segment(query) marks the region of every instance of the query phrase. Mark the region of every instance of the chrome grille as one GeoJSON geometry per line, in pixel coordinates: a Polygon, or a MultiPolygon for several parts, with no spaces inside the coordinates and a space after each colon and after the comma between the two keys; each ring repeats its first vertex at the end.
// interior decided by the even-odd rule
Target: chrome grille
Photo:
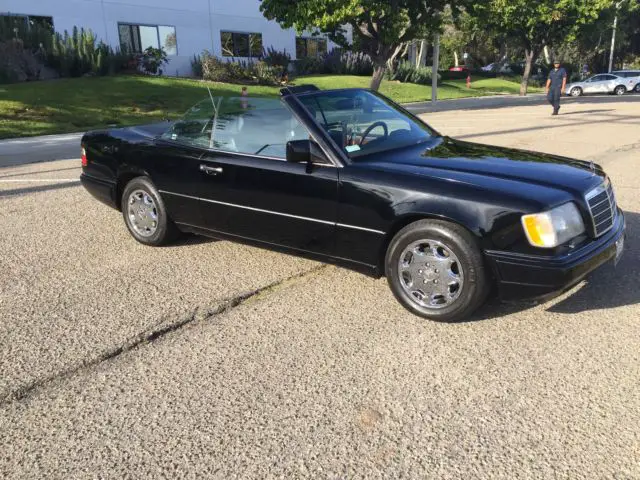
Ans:
{"type": "Polygon", "coordinates": [[[608,178],[604,183],[592,190],[585,196],[591,215],[595,236],[598,237],[602,235],[612,228],[616,218],[617,212],[616,202],[612,186],[608,178]]]}

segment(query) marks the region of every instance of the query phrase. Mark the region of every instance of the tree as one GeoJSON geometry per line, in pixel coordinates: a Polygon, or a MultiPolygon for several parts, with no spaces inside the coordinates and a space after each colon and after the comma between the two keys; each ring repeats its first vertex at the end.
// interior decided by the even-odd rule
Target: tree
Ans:
{"type": "Polygon", "coordinates": [[[406,43],[416,39],[425,39],[441,28],[443,13],[446,5],[452,5],[452,9],[457,15],[461,3],[467,0],[450,1],[444,0],[261,0],[261,10],[267,19],[278,21],[285,28],[293,27],[300,32],[306,30],[324,33],[338,45],[349,48],[345,26],[349,26],[355,41],[361,50],[372,58],[375,66],[370,86],[374,91],[378,89],[388,64],[394,58],[402,51],[406,43]]]}
{"type": "Polygon", "coordinates": [[[507,52],[500,53],[505,44],[503,34],[486,29],[485,25],[481,24],[467,12],[463,12],[456,20],[450,15],[445,15],[445,25],[440,40],[441,45],[440,56],[442,65],[452,64],[463,61],[462,54],[468,53],[469,57],[463,63],[469,67],[478,68],[501,59],[507,52]]]}
{"type": "Polygon", "coordinates": [[[568,39],[564,48],[569,51],[573,51],[575,57],[579,59],[581,64],[587,64],[590,71],[595,72],[607,71],[611,44],[612,26],[617,13],[618,19],[614,56],[614,65],[622,65],[625,60],[632,64],[636,55],[640,54],[640,2],[633,0],[618,2],[617,7],[613,6],[605,10],[599,15],[598,19],[575,32],[575,35],[568,39]]]}
{"type": "Polygon", "coordinates": [[[596,20],[601,12],[611,7],[614,0],[489,0],[485,2],[477,2],[470,7],[470,12],[488,28],[501,33],[517,42],[524,48],[525,58],[525,67],[520,90],[520,95],[526,95],[532,67],[535,61],[542,52],[545,46],[553,47],[574,36],[577,31],[596,20]]]}

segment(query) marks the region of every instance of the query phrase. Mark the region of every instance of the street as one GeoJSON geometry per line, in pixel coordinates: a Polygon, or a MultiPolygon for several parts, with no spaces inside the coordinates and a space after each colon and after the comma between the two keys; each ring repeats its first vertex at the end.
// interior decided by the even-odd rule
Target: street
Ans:
{"type": "Polygon", "coordinates": [[[640,246],[640,103],[611,101],[564,103],[557,118],[548,105],[527,105],[487,110],[443,111],[421,115],[441,133],[465,140],[559,154],[598,162],[608,171],[627,222],[627,248],[619,266],[606,265],[569,293],[543,305],[504,305],[492,299],[471,321],[452,325],[427,322],[406,312],[394,299],[384,279],[375,280],[350,271],[252,247],[191,236],[167,248],[142,247],[129,236],[120,213],[97,202],[78,183],[80,159],[0,167],[0,347],[0,478],[134,478],[149,477],[224,478],[640,478],[640,246]]]}

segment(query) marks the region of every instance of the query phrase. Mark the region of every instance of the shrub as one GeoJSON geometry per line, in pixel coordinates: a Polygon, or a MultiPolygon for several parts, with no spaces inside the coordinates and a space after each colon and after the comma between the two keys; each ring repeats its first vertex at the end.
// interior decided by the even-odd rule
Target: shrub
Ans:
{"type": "Polygon", "coordinates": [[[312,57],[304,57],[295,61],[295,70],[298,75],[303,75],[318,74],[323,73],[324,67],[323,62],[320,58],[312,57]]]}
{"type": "Polygon", "coordinates": [[[66,31],[62,35],[56,32],[53,36],[51,49],[45,53],[46,61],[45,63],[53,68],[63,77],[77,77],[89,74],[100,75],[115,74],[127,68],[134,59],[133,55],[114,50],[103,42],[96,42],[95,35],[89,30],[74,28],[71,35],[66,31]]]}
{"type": "Polygon", "coordinates": [[[224,82],[229,80],[228,75],[228,70],[225,63],[206,50],[202,54],[201,66],[202,65],[203,78],[212,81],[224,82]]]}
{"type": "Polygon", "coordinates": [[[10,83],[20,81],[38,80],[40,72],[40,63],[34,54],[24,48],[23,42],[19,39],[12,39],[0,43],[0,83],[10,83]]]}
{"type": "Polygon", "coordinates": [[[13,17],[4,15],[0,15],[0,42],[9,40],[18,39],[22,41],[24,50],[35,51],[39,49],[50,50],[53,38],[53,29],[49,26],[41,25],[37,23],[33,25],[29,25],[17,17],[13,17]]]}
{"type": "Polygon", "coordinates": [[[148,47],[143,53],[138,56],[138,63],[143,72],[154,75],[158,74],[162,75],[163,72],[162,67],[168,63],[167,53],[161,48],[148,47]]]}
{"type": "Polygon", "coordinates": [[[366,54],[359,52],[344,52],[339,49],[332,49],[331,51],[319,57],[305,57],[301,58],[296,61],[296,73],[300,75],[319,74],[337,74],[367,76],[372,74],[374,69],[373,63],[370,57],[366,54]]]}
{"type": "Polygon", "coordinates": [[[341,60],[343,64],[343,70],[344,74],[364,76],[368,76],[373,74],[374,68],[373,62],[369,55],[359,52],[346,52],[341,55],[341,60]]]}
{"type": "Polygon", "coordinates": [[[277,50],[272,47],[268,47],[270,48],[263,52],[263,60],[268,66],[273,67],[280,67],[280,70],[287,71],[288,67],[291,62],[291,57],[286,51],[286,49],[281,52],[277,50]]]}
{"type": "Polygon", "coordinates": [[[279,83],[282,71],[282,66],[273,66],[264,61],[253,62],[239,61],[230,61],[228,62],[221,60],[205,50],[201,57],[202,70],[204,79],[212,81],[224,82],[247,83],[254,83],[266,85],[274,85],[279,83]]]}
{"type": "Polygon", "coordinates": [[[430,85],[432,82],[432,71],[431,67],[421,66],[417,66],[413,63],[405,60],[398,63],[398,64],[394,71],[387,71],[387,78],[390,80],[395,80],[404,83],[413,83],[425,85],[430,85]]]}
{"type": "Polygon", "coordinates": [[[278,65],[272,66],[263,61],[259,61],[251,65],[250,72],[257,82],[258,84],[265,85],[274,85],[280,82],[282,71],[282,67],[278,65]]]}
{"type": "Polygon", "coordinates": [[[236,82],[241,83],[246,82],[252,78],[252,72],[250,64],[245,61],[227,61],[223,62],[226,69],[227,75],[227,81],[232,82],[236,82]]]}
{"type": "Polygon", "coordinates": [[[331,51],[325,54],[321,57],[322,63],[320,67],[321,71],[317,73],[338,74],[344,74],[346,67],[343,61],[342,57],[343,55],[341,50],[337,49],[332,49],[331,51]]]}
{"type": "Polygon", "coordinates": [[[194,54],[193,58],[191,60],[191,65],[192,75],[197,78],[203,78],[203,67],[202,58],[200,55],[196,55],[194,54]]]}
{"type": "MultiPolygon", "coordinates": [[[[443,70],[439,72],[439,78],[445,81],[448,80],[461,80],[466,79],[469,74],[469,71],[455,71],[443,70]]],[[[497,75],[491,72],[487,72],[484,74],[477,72],[471,72],[472,76],[477,75],[475,76],[492,77],[496,77],[497,75]]]]}

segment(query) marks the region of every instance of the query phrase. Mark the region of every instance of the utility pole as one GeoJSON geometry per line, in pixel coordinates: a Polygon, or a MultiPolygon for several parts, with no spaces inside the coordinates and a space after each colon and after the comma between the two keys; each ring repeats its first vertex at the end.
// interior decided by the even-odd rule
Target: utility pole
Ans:
{"type": "Polygon", "coordinates": [[[437,84],[438,78],[439,58],[439,54],[440,44],[439,34],[436,34],[435,37],[433,54],[432,71],[432,103],[435,104],[437,100],[437,84]]]}
{"type": "Polygon", "coordinates": [[[618,11],[622,3],[622,0],[615,4],[615,12],[612,37],[609,61],[608,72],[611,73],[613,66],[614,55],[615,45],[615,40],[617,27],[618,17],[618,11]]]}

